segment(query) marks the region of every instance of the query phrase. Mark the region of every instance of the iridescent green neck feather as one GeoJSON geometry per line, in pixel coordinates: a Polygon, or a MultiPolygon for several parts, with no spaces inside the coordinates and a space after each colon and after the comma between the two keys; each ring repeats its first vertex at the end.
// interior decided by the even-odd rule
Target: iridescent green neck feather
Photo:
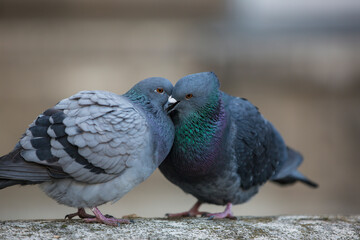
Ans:
{"type": "Polygon", "coordinates": [[[176,168],[180,171],[190,175],[193,173],[198,175],[202,172],[205,173],[215,161],[219,151],[217,151],[220,146],[220,139],[225,126],[225,113],[222,102],[220,97],[220,93],[213,95],[206,105],[195,112],[189,115],[185,119],[181,119],[177,116],[174,116],[175,132],[175,138],[173,148],[170,156],[176,168]]]}
{"type": "Polygon", "coordinates": [[[139,91],[135,88],[133,88],[131,89],[122,96],[124,96],[128,98],[133,102],[140,105],[145,106],[151,103],[150,102],[150,101],[146,95],[140,91],[139,91]]]}

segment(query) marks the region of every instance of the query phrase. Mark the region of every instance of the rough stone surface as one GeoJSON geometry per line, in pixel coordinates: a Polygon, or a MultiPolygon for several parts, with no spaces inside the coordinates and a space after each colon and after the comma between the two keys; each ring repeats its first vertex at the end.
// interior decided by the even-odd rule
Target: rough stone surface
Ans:
{"type": "Polygon", "coordinates": [[[208,220],[205,218],[186,218],[174,220],[170,220],[163,218],[136,218],[132,224],[124,225],[113,227],[95,223],[91,224],[85,223],[80,220],[27,220],[5,221],[0,222],[0,239],[328,239],[360,239],[360,215],[355,216],[287,216],[265,217],[240,217],[236,220],[208,220]]]}

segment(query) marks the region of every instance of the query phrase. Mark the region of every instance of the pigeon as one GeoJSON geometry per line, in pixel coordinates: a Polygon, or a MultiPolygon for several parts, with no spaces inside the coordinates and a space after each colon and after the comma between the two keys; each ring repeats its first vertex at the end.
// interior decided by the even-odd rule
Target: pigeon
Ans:
{"type": "Polygon", "coordinates": [[[173,214],[168,214],[168,217],[196,216],[198,215],[207,216],[211,219],[235,218],[231,209],[233,204],[240,204],[247,201],[258,192],[260,186],[269,181],[285,185],[299,181],[312,187],[317,187],[317,184],[309,180],[297,170],[303,159],[299,153],[287,146],[279,133],[270,122],[261,115],[257,107],[244,98],[233,97],[219,90],[219,80],[213,72],[205,72],[188,75],[184,77],[177,82],[165,106],[173,121],[175,128],[175,137],[172,149],[159,168],[163,175],[171,182],[179,187],[186,193],[192,194],[198,201],[189,211],[173,214]],[[220,213],[212,213],[200,212],[199,208],[203,202],[218,205],[226,205],[225,211],[220,213]]]}
{"type": "Polygon", "coordinates": [[[170,150],[174,139],[174,127],[170,117],[165,113],[164,106],[172,91],[173,86],[169,80],[158,77],[144,79],[138,83],[126,93],[121,95],[105,91],[82,91],[68,98],[61,101],[53,107],[40,114],[27,130],[12,152],[0,158],[0,189],[18,184],[23,185],[38,184],[45,193],[59,203],[79,209],[76,213],[70,214],[65,217],[70,219],[76,216],[83,218],[85,222],[97,222],[116,226],[121,223],[130,223],[125,219],[117,219],[108,215],[103,215],[97,207],[110,201],[115,202],[137,185],[147,179],[166,157],[170,150]],[[86,213],[84,208],[90,208],[95,216],[86,213]]]}

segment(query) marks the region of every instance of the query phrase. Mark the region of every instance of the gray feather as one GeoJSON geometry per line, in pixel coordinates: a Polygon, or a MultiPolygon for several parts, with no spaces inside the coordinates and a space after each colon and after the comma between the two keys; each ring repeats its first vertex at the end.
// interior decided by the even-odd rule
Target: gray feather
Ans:
{"type": "Polygon", "coordinates": [[[60,203],[76,207],[93,207],[111,201],[116,201],[138,184],[148,177],[158,166],[170,150],[174,135],[173,125],[169,116],[164,112],[163,107],[171,93],[172,85],[168,80],[161,78],[150,78],[140,82],[127,93],[122,96],[113,93],[102,91],[83,91],[61,101],[52,108],[39,115],[22,137],[14,151],[0,158],[0,188],[18,184],[24,185],[41,183],[41,188],[51,197],[60,203]],[[163,95],[154,91],[160,87],[164,89],[163,95]]]}

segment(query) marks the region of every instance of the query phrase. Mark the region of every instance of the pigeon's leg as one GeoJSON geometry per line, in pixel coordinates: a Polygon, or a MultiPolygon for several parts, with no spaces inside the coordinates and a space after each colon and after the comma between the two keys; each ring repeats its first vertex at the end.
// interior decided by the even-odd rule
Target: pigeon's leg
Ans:
{"type": "Polygon", "coordinates": [[[84,221],[90,223],[90,222],[94,222],[103,223],[108,225],[117,226],[120,224],[128,224],[132,221],[125,219],[119,219],[111,217],[107,217],[103,215],[97,207],[95,207],[91,209],[95,216],[94,218],[85,218],[84,221]]]}
{"type": "Polygon", "coordinates": [[[211,221],[211,219],[222,219],[224,218],[235,219],[237,218],[233,215],[233,214],[231,210],[232,206],[232,203],[227,203],[226,207],[224,211],[224,212],[219,213],[207,214],[207,215],[211,221]]]}
{"type": "Polygon", "coordinates": [[[167,214],[165,215],[169,218],[189,217],[196,217],[198,215],[206,215],[209,213],[205,212],[201,212],[200,213],[199,208],[203,202],[197,201],[193,207],[188,211],[179,213],[171,214],[167,214]]]}
{"type": "Polygon", "coordinates": [[[96,216],[92,215],[86,213],[84,208],[78,208],[78,211],[76,213],[68,214],[65,216],[65,219],[71,219],[76,216],[78,216],[78,217],[83,219],[84,218],[96,218],[94,217],[96,216]]]}

